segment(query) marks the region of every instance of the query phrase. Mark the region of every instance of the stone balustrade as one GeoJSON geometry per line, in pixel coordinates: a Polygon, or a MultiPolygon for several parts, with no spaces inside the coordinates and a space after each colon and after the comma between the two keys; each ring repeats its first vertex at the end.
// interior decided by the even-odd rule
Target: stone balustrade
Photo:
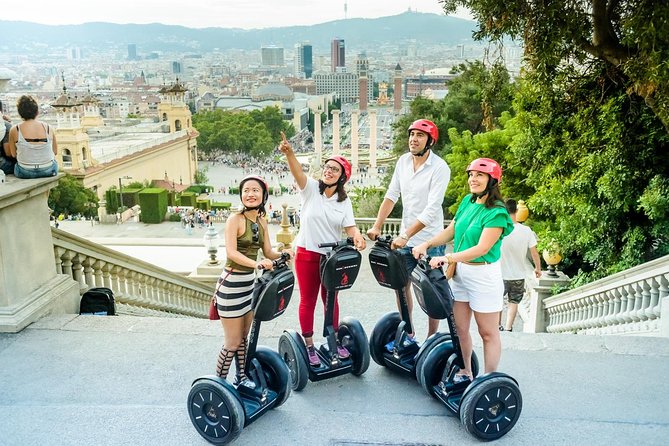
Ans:
{"type": "Polygon", "coordinates": [[[78,283],[81,293],[92,287],[106,287],[113,290],[119,313],[148,316],[183,317],[207,317],[213,289],[201,283],[89,241],[58,229],[52,228],[53,248],[56,269],[57,273],[68,276],[78,283]]]}
{"type": "MultiPolygon", "coordinates": [[[[387,218],[384,223],[381,233],[383,235],[390,235],[396,237],[400,235],[401,219],[399,218],[387,218]]],[[[355,218],[356,224],[360,231],[364,234],[372,227],[376,219],[374,218],[355,218]]],[[[450,224],[450,220],[444,220],[444,226],[446,227],[450,224]]]]}
{"type": "Polygon", "coordinates": [[[669,321],[661,322],[662,310],[669,311],[669,255],[660,258],[588,284],[543,300],[543,315],[546,322],[545,330],[550,333],[619,334],[629,334],[633,333],[669,336],[669,321]]]}

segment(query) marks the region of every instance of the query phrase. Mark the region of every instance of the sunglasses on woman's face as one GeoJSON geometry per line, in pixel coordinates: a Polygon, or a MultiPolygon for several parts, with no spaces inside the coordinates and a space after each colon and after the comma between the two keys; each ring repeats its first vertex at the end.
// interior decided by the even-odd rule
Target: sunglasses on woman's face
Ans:
{"type": "Polygon", "coordinates": [[[252,231],[252,238],[253,242],[258,242],[259,240],[259,228],[257,223],[252,223],[251,227],[252,231]]]}

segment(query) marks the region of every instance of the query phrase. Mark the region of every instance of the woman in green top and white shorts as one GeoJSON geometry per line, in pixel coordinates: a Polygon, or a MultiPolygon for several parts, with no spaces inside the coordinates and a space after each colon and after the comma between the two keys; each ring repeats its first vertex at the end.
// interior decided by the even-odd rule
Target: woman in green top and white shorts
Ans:
{"type": "Polygon", "coordinates": [[[504,288],[500,262],[500,251],[502,239],[513,231],[513,223],[505,207],[499,188],[503,170],[496,161],[488,158],[479,158],[470,163],[467,169],[470,192],[461,202],[454,218],[447,228],[428,241],[414,248],[413,253],[417,258],[425,253],[430,247],[444,244],[453,240],[455,249],[453,254],[433,258],[430,263],[432,267],[437,267],[458,261],[456,273],[449,282],[454,296],[454,317],[466,368],[457,373],[454,382],[473,379],[471,368],[472,340],[469,331],[472,313],[477,322],[478,330],[483,342],[485,374],[496,371],[501,355],[501,343],[498,325],[499,313],[502,309],[504,288]]]}

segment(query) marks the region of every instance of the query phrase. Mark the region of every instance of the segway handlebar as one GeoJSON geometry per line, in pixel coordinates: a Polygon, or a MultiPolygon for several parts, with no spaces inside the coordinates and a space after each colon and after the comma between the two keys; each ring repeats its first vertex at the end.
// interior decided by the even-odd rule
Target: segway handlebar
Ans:
{"type": "Polygon", "coordinates": [[[349,245],[352,246],[354,245],[353,239],[352,237],[348,237],[348,238],[340,240],[336,242],[320,243],[318,245],[319,248],[335,248],[349,245]]]}
{"type": "Polygon", "coordinates": [[[387,246],[389,249],[393,239],[394,238],[390,235],[379,235],[374,241],[379,244],[382,245],[387,246]]]}
{"type": "MultiPolygon", "coordinates": [[[[279,258],[272,261],[272,265],[274,269],[280,268],[286,266],[288,260],[290,260],[290,254],[286,253],[287,252],[282,252],[280,257],[279,258]]],[[[266,269],[261,265],[257,265],[257,269],[262,270],[266,269]]]]}
{"type": "MultiPolygon", "coordinates": [[[[421,254],[418,260],[418,263],[424,265],[426,270],[431,270],[432,268],[430,265],[431,256],[427,255],[423,255],[421,254]]],[[[443,266],[443,262],[438,266],[443,266]]]]}

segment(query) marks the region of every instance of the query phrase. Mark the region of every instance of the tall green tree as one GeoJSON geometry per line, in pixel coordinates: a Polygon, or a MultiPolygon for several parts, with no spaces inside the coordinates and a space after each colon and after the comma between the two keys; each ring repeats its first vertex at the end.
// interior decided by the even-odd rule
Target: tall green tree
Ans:
{"type": "Polygon", "coordinates": [[[273,150],[280,138],[280,132],[284,131],[289,138],[296,133],[292,124],[284,120],[279,109],[275,107],[266,107],[265,109],[251,112],[241,111],[225,111],[219,110],[202,112],[193,116],[193,126],[199,130],[198,145],[201,151],[206,154],[240,152],[258,156],[268,155],[273,150]]]}
{"type": "Polygon", "coordinates": [[[479,39],[491,39],[499,42],[508,37],[523,41],[525,46],[525,57],[529,70],[539,72],[544,81],[549,81],[566,65],[588,70],[588,65],[593,61],[598,61],[622,83],[623,90],[629,94],[640,97],[669,131],[669,53],[669,2],[654,0],[586,0],[582,1],[560,0],[545,1],[517,0],[498,1],[494,0],[440,0],[446,13],[454,13],[458,6],[468,8],[478,21],[479,29],[474,36],[479,39]]]}
{"type": "Polygon", "coordinates": [[[541,225],[543,242],[554,241],[560,246],[570,273],[577,273],[576,285],[604,276],[669,252],[667,229],[669,201],[665,192],[669,187],[669,128],[667,116],[667,90],[669,83],[669,24],[669,7],[666,2],[610,0],[536,2],[513,0],[501,3],[490,0],[442,0],[447,13],[457,6],[469,7],[479,23],[478,38],[502,42],[506,36],[523,40],[525,47],[525,65],[514,102],[514,124],[520,131],[512,139],[507,152],[501,155],[503,166],[525,166],[525,179],[505,178],[506,188],[524,187],[533,216],[541,225]]]}
{"type": "Polygon", "coordinates": [[[49,191],[48,204],[53,211],[55,215],[64,214],[80,214],[90,218],[97,216],[98,198],[96,194],[92,190],[85,188],[81,182],[71,175],[67,174],[60,179],[58,185],[49,191]]]}

